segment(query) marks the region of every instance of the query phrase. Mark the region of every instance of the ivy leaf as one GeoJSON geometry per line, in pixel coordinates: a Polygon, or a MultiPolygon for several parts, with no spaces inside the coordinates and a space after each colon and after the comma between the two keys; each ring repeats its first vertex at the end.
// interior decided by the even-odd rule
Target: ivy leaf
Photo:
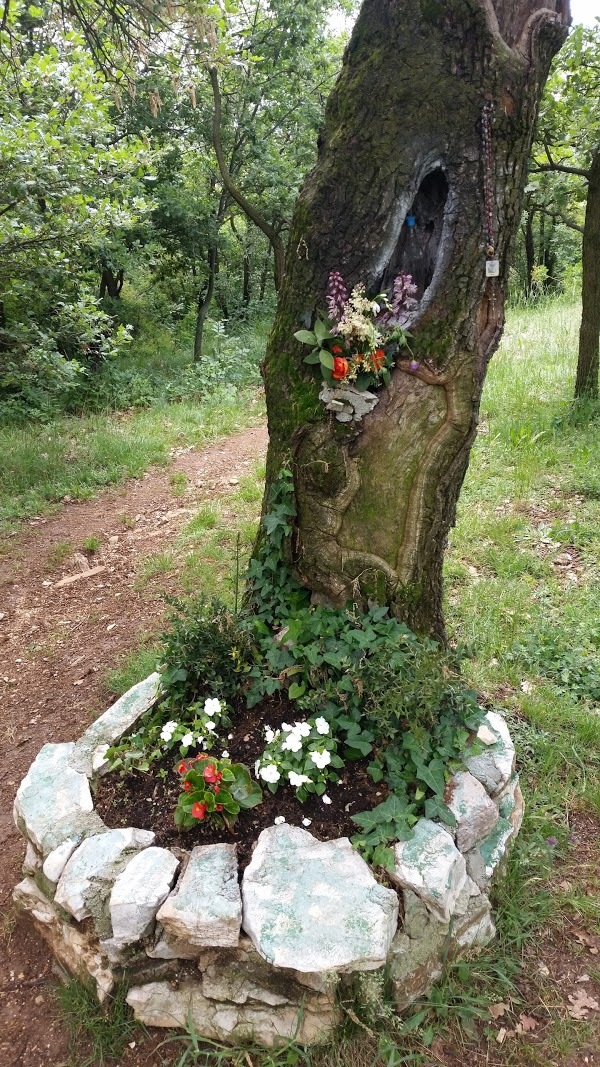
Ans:
{"type": "Polygon", "coordinates": [[[306,689],[305,685],[294,682],[289,688],[288,695],[291,700],[297,699],[305,693],[306,689]]]}
{"type": "Polygon", "coordinates": [[[447,825],[454,828],[457,824],[457,820],[452,812],[439,796],[428,798],[425,802],[425,817],[431,819],[439,819],[447,825]]]}

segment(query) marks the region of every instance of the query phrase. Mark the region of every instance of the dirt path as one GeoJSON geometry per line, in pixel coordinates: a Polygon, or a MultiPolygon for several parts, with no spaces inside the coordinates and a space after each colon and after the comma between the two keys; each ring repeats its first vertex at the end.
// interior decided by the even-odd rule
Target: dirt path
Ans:
{"type": "MultiPolygon", "coordinates": [[[[67,1037],[55,1014],[51,993],[50,958],[42,942],[20,921],[14,928],[10,894],[19,877],[25,844],[12,823],[12,801],[18,784],[44,742],[73,740],[108,704],[103,676],[135,642],[139,633],[158,630],[165,605],[151,590],[136,591],[133,581],[145,558],[170,544],[200,502],[222,495],[266,452],[266,427],[244,431],[201,451],[183,449],[167,470],[155,470],[84,503],[69,503],[53,517],[31,521],[19,535],[4,543],[0,563],[0,743],[3,756],[0,766],[0,1038],[0,1067],[58,1067],[67,1061],[67,1037]],[[176,472],[187,475],[189,488],[183,498],[175,496],[170,480],[176,472]],[[92,555],[82,550],[85,540],[99,538],[101,546],[92,555]],[[102,569],[62,586],[61,580],[97,567],[102,569]]],[[[151,1062],[134,1052],[121,1061],[123,1066],[151,1062]]]]}

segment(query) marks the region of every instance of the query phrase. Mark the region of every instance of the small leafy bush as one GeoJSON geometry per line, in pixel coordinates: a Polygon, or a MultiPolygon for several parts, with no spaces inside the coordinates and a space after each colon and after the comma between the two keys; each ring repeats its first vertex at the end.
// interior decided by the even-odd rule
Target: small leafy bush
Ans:
{"type": "Polygon", "coordinates": [[[180,795],[175,813],[175,823],[182,830],[189,830],[199,821],[209,820],[231,828],[241,810],[249,810],[262,802],[262,791],[259,785],[253,780],[247,767],[239,763],[233,763],[227,758],[215,759],[202,754],[193,760],[181,762],[177,768],[182,780],[183,791],[180,795]]]}
{"type": "Polygon", "coordinates": [[[550,680],[558,692],[570,694],[575,700],[585,700],[596,703],[600,700],[600,631],[590,630],[577,641],[577,635],[564,633],[548,621],[523,641],[514,643],[506,658],[521,664],[543,675],[550,680]]]}
{"type": "Polygon", "coordinates": [[[165,695],[161,706],[163,711],[185,719],[199,698],[206,694],[227,701],[233,701],[242,690],[245,678],[255,660],[256,650],[252,634],[224,604],[216,599],[209,600],[201,595],[188,601],[168,600],[175,610],[170,619],[170,629],[162,636],[163,646],[162,661],[167,665],[161,677],[165,695]]]}

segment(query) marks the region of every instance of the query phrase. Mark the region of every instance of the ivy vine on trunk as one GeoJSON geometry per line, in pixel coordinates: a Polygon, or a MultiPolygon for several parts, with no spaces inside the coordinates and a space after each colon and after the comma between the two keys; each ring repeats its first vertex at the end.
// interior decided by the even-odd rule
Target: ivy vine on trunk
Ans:
{"type": "Polygon", "coordinates": [[[501,338],[505,287],[512,243],[521,215],[528,160],[539,101],[552,57],[564,41],[570,18],[568,0],[365,0],[345,55],[342,71],[327,107],[316,166],[306,180],[294,212],[278,309],[264,364],[270,438],[265,496],[291,449],[297,515],[289,552],[294,572],[315,598],[338,606],[348,601],[385,604],[414,630],[444,638],[441,565],[476,429],[479,401],[487,365],[501,338]],[[417,218],[424,291],[408,322],[412,359],[396,361],[389,384],[377,391],[378,403],[360,422],[342,423],[319,400],[320,376],[304,363],[306,350],[293,334],[312,325],[324,299],[329,273],[339,271],[350,289],[362,280],[371,295],[390,285],[395,273],[408,269],[410,247],[405,220],[410,213],[417,218]],[[486,227],[483,109],[491,116],[492,172],[487,175],[493,201],[493,253],[486,227]],[[498,277],[486,277],[486,257],[498,260],[498,277]]]}

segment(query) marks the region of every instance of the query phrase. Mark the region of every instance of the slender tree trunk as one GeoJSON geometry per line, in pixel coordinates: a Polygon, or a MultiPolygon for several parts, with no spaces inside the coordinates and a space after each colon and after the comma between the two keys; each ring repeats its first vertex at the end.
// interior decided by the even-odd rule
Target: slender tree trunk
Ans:
{"type": "Polygon", "coordinates": [[[589,183],[584,228],[582,254],[582,318],[579,339],[579,351],[575,390],[575,398],[598,398],[600,333],[600,145],[593,158],[589,174],[589,183]]]}
{"type": "Polygon", "coordinates": [[[205,289],[199,295],[194,344],[194,362],[200,363],[203,353],[203,336],[206,319],[208,315],[214,294],[216,276],[218,269],[218,247],[215,239],[209,251],[208,270],[208,276],[205,289]]]}
{"type": "Polygon", "coordinates": [[[444,638],[441,562],[476,430],[479,401],[487,365],[501,338],[505,288],[512,244],[521,215],[530,148],[540,97],[552,57],[564,40],[569,19],[568,0],[365,0],[345,55],[343,69],[328,104],[317,164],[303,186],[293,216],[283,283],[264,368],[270,435],[266,492],[283,463],[292,463],[298,513],[288,557],[301,581],[318,597],[334,604],[381,602],[414,629],[444,638]],[[323,306],[328,274],[338,270],[351,287],[362,280],[373,295],[403,267],[406,244],[404,219],[415,205],[430,229],[427,288],[409,323],[411,358],[398,358],[389,387],[379,390],[377,406],[359,422],[339,422],[318,397],[322,382],[304,359],[307,350],[292,337],[323,306]],[[495,247],[499,278],[486,278],[482,113],[488,98],[495,104],[492,133],[495,247]]]}
{"type": "Polygon", "coordinates": [[[271,252],[271,246],[269,245],[265,254],[261,274],[259,294],[259,298],[261,302],[264,300],[269,269],[269,263],[271,252]]]}
{"type": "Polygon", "coordinates": [[[535,209],[528,210],[525,226],[525,250],[527,275],[526,292],[528,296],[532,290],[532,278],[535,265],[535,251],[533,229],[533,221],[535,213],[535,209]]]}
{"type": "Polygon", "coordinates": [[[120,298],[124,282],[124,270],[120,269],[115,276],[112,267],[103,264],[99,293],[101,299],[107,296],[114,301],[120,298]]]}
{"type": "Polygon", "coordinates": [[[242,298],[244,307],[248,307],[251,297],[251,276],[250,257],[247,249],[245,248],[243,258],[243,291],[242,298]]]}

